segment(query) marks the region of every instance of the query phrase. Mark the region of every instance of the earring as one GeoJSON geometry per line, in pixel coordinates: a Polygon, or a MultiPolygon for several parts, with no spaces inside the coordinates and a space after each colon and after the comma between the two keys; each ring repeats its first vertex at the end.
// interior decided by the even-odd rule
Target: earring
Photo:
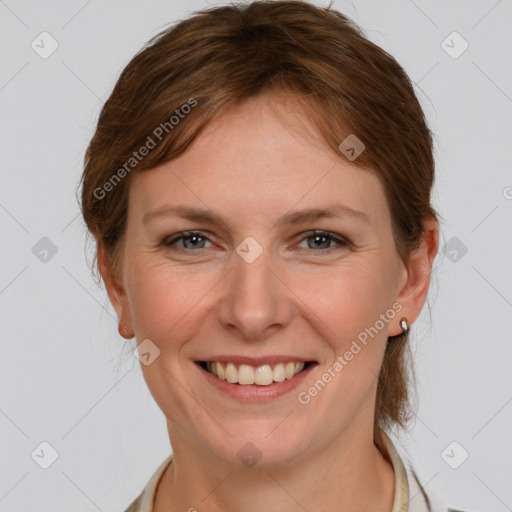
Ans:
{"type": "Polygon", "coordinates": [[[400,324],[403,330],[403,334],[407,334],[409,330],[409,326],[408,325],[407,320],[405,317],[400,320],[400,324]]]}

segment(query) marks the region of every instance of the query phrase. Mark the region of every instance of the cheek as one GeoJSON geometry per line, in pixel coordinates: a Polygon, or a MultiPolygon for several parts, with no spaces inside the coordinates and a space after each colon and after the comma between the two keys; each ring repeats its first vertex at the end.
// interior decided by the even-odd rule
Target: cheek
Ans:
{"type": "Polygon", "coordinates": [[[135,267],[130,279],[130,297],[131,311],[137,336],[140,341],[149,338],[163,350],[176,352],[181,345],[181,340],[185,341],[193,337],[200,325],[204,322],[203,318],[211,302],[215,286],[222,274],[199,272],[174,266],[166,262],[155,264],[142,261],[135,267]]]}
{"type": "Polygon", "coordinates": [[[301,280],[299,288],[295,287],[297,295],[311,308],[320,320],[326,324],[336,344],[342,348],[366,328],[372,326],[386,310],[389,306],[386,286],[379,277],[379,272],[364,266],[354,265],[341,268],[322,277],[308,278],[301,280]]]}
{"type": "Polygon", "coordinates": [[[167,333],[172,332],[173,326],[177,325],[184,316],[187,310],[192,308],[193,303],[198,301],[193,296],[194,294],[176,274],[163,266],[146,266],[140,265],[132,275],[130,282],[130,301],[131,311],[138,338],[143,339],[148,338],[157,344],[162,343],[167,333]]]}

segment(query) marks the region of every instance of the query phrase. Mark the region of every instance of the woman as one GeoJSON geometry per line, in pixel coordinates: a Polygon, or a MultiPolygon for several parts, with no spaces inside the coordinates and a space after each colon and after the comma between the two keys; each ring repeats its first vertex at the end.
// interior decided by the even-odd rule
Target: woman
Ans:
{"type": "Polygon", "coordinates": [[[82,210],[87,226],[97,242],[97,265],[119,319],[119,332],[126,340],[136,337],[143,375],[154,398],[165,415],[173,454],[165,459],[127,512],[142,511],[371,510],[375,512],[447,511],[426,492],[411,467],[406,467],[387,434],[394,425],[405,427],[410,418],[407,356],[409,328],[420,314],[428,292],[432,263],[438,249],[439,219],[430,201],[434,170],[431,133],[407,75],[392,57],[364,37],[356,25],[338,12],[297,0],[225,6],[203,11],[159,34],[126,66],[103,109],[86,155],[82,184],[82,210]]]}

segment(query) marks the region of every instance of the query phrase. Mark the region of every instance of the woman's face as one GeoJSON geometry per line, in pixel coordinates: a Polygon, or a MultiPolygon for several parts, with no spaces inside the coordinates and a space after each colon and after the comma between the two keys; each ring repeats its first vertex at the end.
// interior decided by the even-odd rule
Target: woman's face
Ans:
{"type": "MultiPolygon", "coordinates": [[[[387,337],[402,332],[399,322],[403,315],[413,322],[422,304],[410,302],[405,290],[408,273],[399,260],[392,238],[390,215],[381,184],[372,173],[355,168],[341,153],[338,158],[323,146],[306,117],[299,114],[286,118],[301,134],[274,112],[269,96],[259,96],[227,111],[178,159],[132,177],[120,290],[114,305],[124,324],[134,331],[138,345],[145,340],[142,370],[152,395],[167,418],[172,446],[187,444],[228,464],[246,464],[246,455],[261,456],[260,464],[289,464],[332,446],[343,435],[372,435],[376,386],[387,337]],[[304,372],[278,383],[253,387],[222,381],[199,366],[198,361],[236,361],[243,357],[269,362],[272,378],[275,362],[314,361],[304,372]],[[333,215],[299,217],[299,211],[331,209],[333,215]],[[204,212],[204,218],[187,219],[184,211],[204,212]],[[198,231],[187,238],[177,238],[178,233],[198,231]]],[[[264,378],[269,376],[267,368],[255,372],[264,378]]]]}

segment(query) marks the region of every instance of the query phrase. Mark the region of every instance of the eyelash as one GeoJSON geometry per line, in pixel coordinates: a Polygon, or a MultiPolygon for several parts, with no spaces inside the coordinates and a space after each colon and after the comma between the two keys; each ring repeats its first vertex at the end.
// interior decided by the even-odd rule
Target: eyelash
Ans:
{"type": "MultiPolygon", "coordinates": [[[[299,243],[309,238],[318,237],[326,238],[338,243],[339,247],[337,249],[348,247],[351,243],[346,239],[336,234],[324,231],[315,230],[306,233],[299,243]]],[[[199,237],[211,242],[211,239],[203,233],[199,231],[189,231],[185,232],[179,233],[170,238],[168,237],[164,239],[160,245],[164,247],[171,247],[181,240],[189,239],[195,236],[199,237]]],[[[335,247],[331,247],[327,249],[312,250],[316,253],[325,254],[330,254],[335,247]]],[[[195,251],[195,249],[180,248],[176,247],[177,250],[185,252],[190,251],[195,251]]]]}

